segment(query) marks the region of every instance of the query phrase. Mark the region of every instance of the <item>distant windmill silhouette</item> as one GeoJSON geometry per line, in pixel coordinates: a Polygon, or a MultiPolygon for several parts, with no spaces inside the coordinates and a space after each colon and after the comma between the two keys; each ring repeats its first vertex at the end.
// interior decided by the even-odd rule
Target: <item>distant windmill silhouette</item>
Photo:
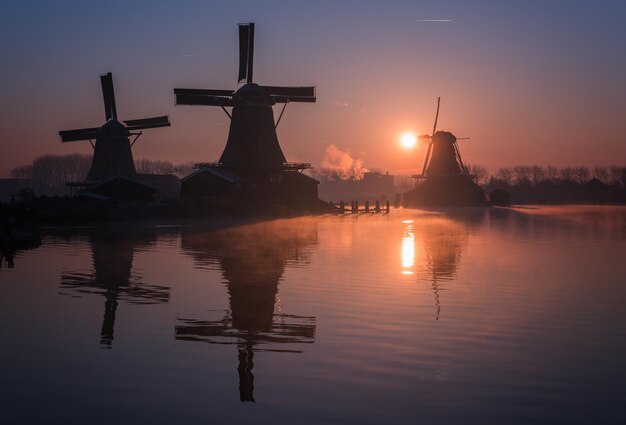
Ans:
{"type": "Polygon", "coordinates": [[[195,89],[175,88],[176,104],[181,105],[220,106],[231,120],[229,135],[225,148],[217,165],[230,168],[251,170],[261,168],[286,169],[300,169],[309,168],[311,164],[287,164],[277,138],[276,130],[288,102],[316,102],[315,87],[292,87],[260,86],[253,83],[254,23],[239,24],[239,65],[238,82],[246,83],[236,91],[216,89],[195,89]],[[272,106],[277,103],[284,103],[283,109],[275,123],[272,106]],[[225,107],[233,107],[231,115],[225,107]]]}
{"type": "Polygon", "coordinates": [[[438,97],[436,115],[431,135],[420,135],[419,139],[424,140],[428,140],[428,148],[421,175],[415,175],[419,178],[426,178],[426,176],[443,175],[462,175],[469,176],[468,168],[463,164],[457,142],[457,140],[462,140],[468,138],[456,138],[452,133],[444,131],[437,131],[437,126],[440,107],[440,97],[438,97]]]}
{"type": "Polygon", "coordinates": [[[403,194],[403,205],[409,207],[420,206],[477,206],[485,204],[484,190],[474,182],[461,158],[457,141],[468,138],[458,138],[450,132],[444,131],[437,131],[437,126],[440,107],[440,97],[437,101],[437,110],[431,135],[421,135],[419,140],[428,140],[428,149],[421,174],[411,176],[422,182],[415,189],[403,194]]]}
{"type": "Polygon", "coordinates": [[[94,153],[90,170],[87,176],[87,181],[103,181],[117,176],[133,178],[137,175],[134,165],[131,148],[143,132],[133,133],[135,131],[145,129],[170,126],[168,115],[148,118],[123,121],[123,125],[117,118],[116,105],[113,86],[112,76],[110,72],[100,76],[104,102],[106,122],[100,127],[61,131],[59,133],[62,142],[68,142],[88,140],[94,149],[94,153]],[[128,138],[134,136],[133,142],[128,138]]]}

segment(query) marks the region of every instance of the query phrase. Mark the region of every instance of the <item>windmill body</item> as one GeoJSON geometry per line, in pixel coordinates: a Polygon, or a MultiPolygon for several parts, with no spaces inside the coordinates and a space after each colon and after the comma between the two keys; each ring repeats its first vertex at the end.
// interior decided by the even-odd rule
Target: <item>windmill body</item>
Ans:
{"type": "Polygon", "coordinates": [[[263,88],[253,83],[249,83],[240,88],[234,95],[234,101],[235,105],[232,110],[230,131],[227,142],[219,162],[229,168],[247,169],[260,168],[280,169],[286,161],[285,157],[279,144],[274,122],[273,108],[273,101],[263,88]]]}
{"type": "Polygon", "coordinates": [[[444,131],[437,131],[432,138],[432,155],[426,169],[426,176],[440,176],[445,175],[450,176],[467,174],[458,154],[457,139],[452,133],[444,131]]]}
{"type": "Polygon", "coordinates": [[[238,81],[243,84],[238,90],[174,88],[177,105],[196,105],[221,107],[230,119],[229,135],[223,152],[218,162],[197,164],[197,170],[182,180],[181,196],[197,199],[218,199],[224,201],[301,200],[318,201],[317,188],[319,182],[301,173],[311,165],[304,163],[288,163],[278,141],[276,129],[289,102],[315,102],[315,87],[282,87],[257,85],[253,79],[254,24],[239,24],[239,72],[238,81]],[[275,120],[273,108],[277,104],[284,104],[279,117],[275,120]]]}
{"type": "Polygon", "coordinates": [[[87,195],[95,194],[101,197],[114,199],[135,200],[139,199],[146,200],[152,198],[155,191],[153,187],[143,184],[135,169],[132,151],[132,147],[144,129],[170,126],[168,115],[120,122],[117,118],[117,113],[111,72],[100,76],[103,95],[106,121],[101,127],[61,131],[59,133],[62,142],[70,142],[88,140],[94,149],[91,168],[84,182],[75,182],[74,185],[84,187],[80,194],[87,195]]]}
{"type": "Polygon", "coordinates": [[[439,111],[439,98],[438,100],[437,112],[432,135],[419,136],[423,140],[428,140],[428,148],[422,173],[414,176],[418,183],[416,188],[403,194],[403,203],[405,207],[443,206],[480,206],[485,205],[485,197],[484,190],[473,181],[461,158],[456,136],[450,132],[436,130],[439,111]]]}
{"type": "Polygon", "coordinates": [[[112,177],[119,176],[131,178],[136,178],[136,172],[129,139],[130,133],[124,125],[115,119],[109,119],[96,133],[96,139],[91,167],[87,177],[87,181],[104,181],[112,177]]]}

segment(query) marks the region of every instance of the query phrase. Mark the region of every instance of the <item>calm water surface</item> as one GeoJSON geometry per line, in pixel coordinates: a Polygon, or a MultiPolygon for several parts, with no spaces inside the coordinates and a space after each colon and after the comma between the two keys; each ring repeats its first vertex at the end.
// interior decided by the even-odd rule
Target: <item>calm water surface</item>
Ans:
{"type": "Polygon", "coordinates": [[[40,248],[16,253],[12,269],[3,261],[0,275],[0,422],[8,424],[266,423],[445,424],[573,423],[626,424],[626,207],[545,207],[435,212],[398,209],[387,215],[304,218],[258,223],[186,223],[170,226],[140,225],[77,229],[49,229],[40,248]]]}

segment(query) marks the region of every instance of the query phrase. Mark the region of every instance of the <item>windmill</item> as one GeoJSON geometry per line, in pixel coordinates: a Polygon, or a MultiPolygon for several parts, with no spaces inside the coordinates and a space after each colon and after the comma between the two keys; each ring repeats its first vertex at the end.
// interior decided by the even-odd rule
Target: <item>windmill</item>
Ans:
{"type": "Polygon", "coordinates": [[[94,151],[91,168],[87,176],[87,182],[101,182],[116,177],[135,178],[137,174],[134,165],[131,148],[142,134],[141,130],[145,129],[170,126],[168,115],[149,118],[130,120],[118,122],[112,77],[112,72],[100,76],[104,102],[106,122],[100,127],[61,131],[59,133],[62,142],[70,142],[88,140],[93,147],[94,151]],[[130,137],[134,137],[131,143],[130,137]]]}
{"type": "Polygon", "coordinates": [[[438,98],[436,115],[431,135],[421,135],[419,140],[428,140],[428,146],[426,156],[421,174],[411,176],[421,182],[415,189],[403,194],[404,205],[409,207],[418,206],[456,206],[485,205],[485,199],[484,190],[474,182],[461,158],[457,141],[468,138],[458,138],[450,132],[437,130],[437,126],[440,107],[440,98],[438,98]]]}
{"type": "Polygon", "coordinates": [[[468,138],[456,138],[452,133],[445,131],[437,131],[437,125],[440,107],[440,98],[437,98],[437,107],[435,119],[431,135],[423,135],[419,136],[419,140],[428,140],[428,146],[426,156],[421,174],[413,176],[420,179],[430,176],[440,176],[445,175],[449,176],[456,175],[463,175],[469,177],[469,173],[461,158],[460,152],[456,141],[468,138]]]}
{"type": "Polygon", "coordinates": [[[287,163],[279,144],[276,129],[284,113],[287,103],[296,102],[316,102],[315,87],[294,87],[262,86],[253,82],[254,35],[255,23],[239,24],[239,62],[238,83],[244,83],[238,90],[208,89],[195,89],[175,88],[176,105],[196,105],[221,107],[230,119],[230,127],[227,142],[218,163],[205,163],[200,165],[225,168],[246,174],[263,172],[298,171],[310,168],[310,164],[302,163],[287,163]],[[275,123],[272,106],[282,102],[283,108],[275,123]],[[232,107],[232,112],[228,111],[225,107],[232,107]]]}

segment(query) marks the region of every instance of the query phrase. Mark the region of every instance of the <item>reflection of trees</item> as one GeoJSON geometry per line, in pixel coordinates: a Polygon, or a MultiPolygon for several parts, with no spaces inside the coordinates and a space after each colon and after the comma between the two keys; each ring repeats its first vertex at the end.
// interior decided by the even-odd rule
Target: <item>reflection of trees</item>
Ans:
{"type": "Polygon", "coordinates": [[[295,228],[288,220],[244,226],[211,233],[190,233],[182,235],[182,249],[189,253],[200,264],[217,261],[227,285],[230,309],[222,318],[214,320],[201,320],[178,317],[175,332],[176,339],[221,344],[238,344],[238,366],[240,401],[254,401],[254,376],[252,372],[254,353],[260,351],[283,352],[302,352],[291,347],[281,349],[278,345],[313,343],[316,329],[315,317],[291,315],[275,311],[279,282],[288,263],[299,264],[307,262],[308,258],[303,248],[317,241],[317,226],[313,223],[302,225],[303,221],[295,228]]]}
{"type": "Polygon", "coordinates": [[[101,344],[107,348],[111,347],[114,335],[115,316],[119,301],[124,301],[130,304],[148,304],[165,303],[169,301],[169,287],[157,285],[150,285],[140,282],[140,276],[133,273],[132,268],[134,252],[139,246],[153,244],[156,240],[155,236],[136,235],[124,233],[101,232],[90,235],[88,240],[91,247],[93,264],[93,270],[88,272],[76,271],[62,273],[60,287],[64,290],[68,290],[70,295],[79,296],[86,294],[101,294],[105,296],[105,302],[103,320],[101,331],[101,344]]]}

